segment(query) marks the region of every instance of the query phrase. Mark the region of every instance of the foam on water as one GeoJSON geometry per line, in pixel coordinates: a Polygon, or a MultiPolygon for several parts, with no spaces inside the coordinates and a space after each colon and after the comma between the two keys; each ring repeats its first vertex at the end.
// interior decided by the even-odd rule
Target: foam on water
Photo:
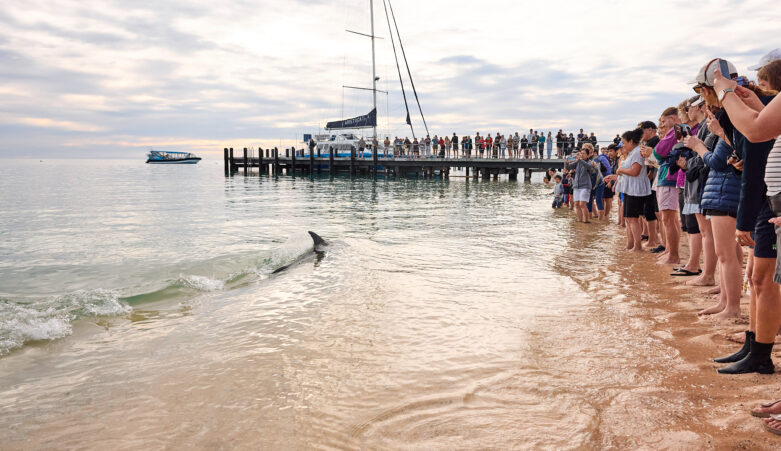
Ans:
{"type": "Polygon", "coordinates": [[[20,347],[27,342],[62,338],[72,333],[72,322],[84,317],[111,316],[129,313],[132,309],[120,300],[117,292],[111,290],[98,289],[94,290],[80,290],[65,295],[36,300],[17,301],[6,299],[0,299],[0,355],[6,354],[12,349],[20,347]]]}
{"type": "Polygon", "coordinates": [[[183,285],[199,291],[210,292],[218,291],[223,289],[225,285],[224,281],[203,276],[193,275],[189,275],[180,277],[179,282],[183,285]]]}

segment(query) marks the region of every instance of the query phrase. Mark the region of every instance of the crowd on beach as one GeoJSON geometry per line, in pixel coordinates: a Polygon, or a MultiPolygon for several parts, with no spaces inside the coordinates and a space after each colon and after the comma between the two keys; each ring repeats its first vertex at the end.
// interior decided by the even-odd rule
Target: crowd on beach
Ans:
{"type": "MultiPolygon", "coordinates": [[[[626,228],[626,251],[651,252],[658,256],[658,264],[672,266],[670,277],[689,278],[686,285],[710,287],[707,292],[717,295],[718,302],[698,313],[723,319],[739,317],[745,270],[750,290],[748,329],[741,336],[744,345],[734,353],[713,360],[722,365],[717,372],[727,375],[751,373],[770,374],[775,370],[771,352],[781,324],[781,263],[776,252],[781,239],[781,99],[775,97],[781,89],[781,48],[764,55],[758,65],[748,69],[757,71],[757,83],[740,75],[733,63],[717,58],[703,64],[692,83],[695,96],[682,100],[677,106],[664,109],[656,122],[647,120],[620,135],[620,141],[598,151],[590,142],[566,158],[563,174],[549,169],[545,182],[555,184],[553,207],[573,210],[581,222],[608,220],[615,203],[617,225],[626,228]],[[680,242],[684,235],[688,241],[689,255],[684,260],[679,252],[680,242]],[[748,261],[744,262],[744,248],[749,248],[748,261]]],[[[753,407],[751,415],[764,418],[767,431],[781,435],[781,399],[753,407]]]]}
{"type": "MultiPolygon", "coordinates": [[[[391,141],[388,136],[379,146],[387,155],[391,154],[395,157],[405,157],[476,158],[525,158],[550,159],[554,157],[554,142],[555,144],[555,158],[561,158],[588,143],[598,148],[598,142],[594,133],[585,133],[581,128],[578,134],[566,133],[560,129],[554,137],[552,130],[546,133],[530,129],[528,133],[521,134],[517,132],[506,135],[499,133],[482,135],[478,131],[474,137],[467,135],[459,137],[455,132],[450,136],[428,136],[420,139],[406,137],[402,139],[397,136],[391,141]]],[[[359,150],[368,147],[359,143],[359,150]]],[[[613,140],[618,143],[618,136],[613,140]]]]}

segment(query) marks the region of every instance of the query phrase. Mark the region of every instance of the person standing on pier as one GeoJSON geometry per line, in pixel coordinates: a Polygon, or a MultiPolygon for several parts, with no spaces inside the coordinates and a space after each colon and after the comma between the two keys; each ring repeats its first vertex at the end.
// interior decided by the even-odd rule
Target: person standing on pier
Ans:
{"type": "Polygon", "coordinates": [[[547,158],[551,160],[552,154],[552,149],[553,143],[552,134],[549,130],[546,141],[547,151],[547,158]]]}
{"type": "Polygon", "coordinates": [[[528,149],[528,140],[526,135],[524,134],[522,138],[521,139],[521,151],[523,155],[523,158],[529,158],[528,149]]]}
{"type": "Polygon", "coordinates": [[[451,137],[451,142],[454,153],[454,157],[458,157],[459,143],[459,138],[454,131],[452,138],[451,137]]]}

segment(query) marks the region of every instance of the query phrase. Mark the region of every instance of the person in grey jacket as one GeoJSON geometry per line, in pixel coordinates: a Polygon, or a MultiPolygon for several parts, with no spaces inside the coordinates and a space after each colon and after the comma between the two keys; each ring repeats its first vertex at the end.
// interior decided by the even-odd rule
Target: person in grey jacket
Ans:
{"type": "Polygon", "coordinates": [[[588,153],[584,148],[577,153],[577,160],[566,167],[570,170],[575,169],[575,176],[573,182],[573,189],[575,205],[577,216],[579,222],[589,223],[589,215],[586,204],[589,202],[592,185],[591,175],[596,171],[596,164],[588,160],[588,153]]]}

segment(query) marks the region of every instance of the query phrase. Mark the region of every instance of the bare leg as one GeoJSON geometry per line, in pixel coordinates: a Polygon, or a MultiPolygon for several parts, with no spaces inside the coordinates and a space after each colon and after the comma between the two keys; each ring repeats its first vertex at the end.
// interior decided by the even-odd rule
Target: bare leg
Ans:
{"type": "Polygon", "coordinates": [[[781,294],[779,291],[779,285],[775,284],[773,280],[776,259],[768,258],[755,258],[752,278],[754,289],[752,292],[756,290],[757,299],[756,306],[756,341],[763,343],[771,343],[773,342],[781,324],[781,294]]]}
{"type": "Polygon", "coordinates": [[[736,250],[735,233],[736,219],[729,216],[716,216],[711,220],[715,243],[716,252],[721,264],[721,273],[723,278],[722,295],[726,303],[725,309],[717,316],[720,318],[727,318],[738,317],[740,314],[740,299],[742,282],[740,262],[736,250]]]}
{"type": "Polygon", "coordinates": [[[659,239],[657,228],[657,219],[652,221],[648,221],[648,234],[649,238],[647,247],[651,248],[658,247],[661,243],[659,239]]]}
{"type": "Polygon", "coordinates": [[[723,269],[719,274],[719,285],[720,289],[718,293],[718,298],[719,302],[715,305],[711,307],[705,309],[699,312],[698,316],[715,314],[723,311],[726,307],[726,296],[725,291],[723,288],[724,282],[723,269]]]}
{"type": "Polygon", "coordinates": [[[666,242],[666,249],[668,253],[667,258],[660,263],[664,264],[676,264],[680,263],[679,250],[679,230],[677,222],[678,212],[677,210],[663,210],[661,213],[662,219],[664,226],[666,242]]]}
{"type": "Polygon", "coordinates": [[[635,252],[642,252],[641,229],[639,218],[626,218],[627,224],[626,231],[627,229],[627,239],[628,237],[627,249],[631,249],[635,252]],[[629,241],[631,238],[631,246],[629,241]]]}
{"type": "Polygon", "coordinates": [[[697,272],[700,268],[700,257],[702,249],[702,235],[698,233],[696,234],[688,234],[688,239],[690,251],[689,259],[683,269],[693,272],[697,272]]]}
{"type": "Polygon", "coordinates": [[[701,214],[697,214],[696,216],[702,237],[703,269],[703,274],[699,277],[687,283],[688,285],[697,286],[710,286],[715,284],[715,278],[714,278],[717,261],[715,251],[712,231],[711,226],[711,221],[701,214]]]}
{"type": "MultiPolygon", "coordinates": [[[[756,331],[757,313],[757,290],[755,286],[754,279],[755,259],[752,251],[749,256],[749,259],[746,270],[746,276],[749,282],[750,288],[750,298],[749,321],[749,325],[748,330],[753,332],[756,331]]],[[[774,265],[775,259],[771,259],[774,265]]],[[[771,283],[772,281],[772,274],[771,276],[771,283]]]]}

